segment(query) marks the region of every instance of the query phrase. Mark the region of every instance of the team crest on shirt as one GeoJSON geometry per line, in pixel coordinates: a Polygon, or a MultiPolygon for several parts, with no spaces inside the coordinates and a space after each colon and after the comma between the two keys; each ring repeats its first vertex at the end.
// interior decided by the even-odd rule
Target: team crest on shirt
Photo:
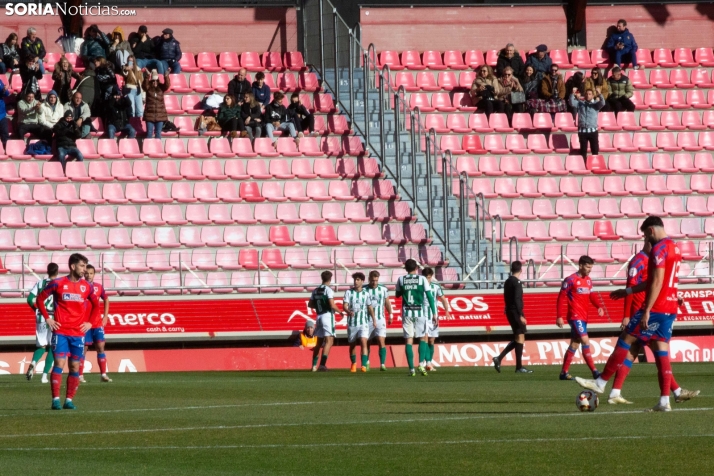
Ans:
{"type": "Polygon", "coordinates": [[[631,268],[629,271],[629,276],[633,278],[636,277],[637,273],[637,269],[635,268],[631,268]]]}
{"type": "Polygon", "coordinates": [[[579,279],[578,281],[577,279],[576,284],[576,285],[580,285],[581,284],[579,279]]]}
{"type": "Polygon", "coordinates": [[[68,289],[68,286],[67,285],[63,285],[63,289],[66,290],[68,289]]]}
{"type": "Polygon", "coordinates": [[[85,292],[86,291],[86,287],[84,285],[80,285],[80,288],[81,292],[85,292]]]}

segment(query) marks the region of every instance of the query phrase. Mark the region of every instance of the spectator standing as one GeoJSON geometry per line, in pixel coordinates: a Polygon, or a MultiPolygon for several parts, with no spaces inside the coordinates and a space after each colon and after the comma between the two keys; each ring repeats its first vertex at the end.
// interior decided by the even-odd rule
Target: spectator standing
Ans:
{"type": "Polygon", "coordinates": [[[585,163],[587,159],[587,151],[589,142],[592,155],[598,155],[599,151],[598,124],[598,112],[606,104],[602,94],[598,94],[597,99],[595,99],[595,92],[591,89],[586,89],[584,99],[579,92],[570,95],[570,104],[573,110],[577,113],[578,129],[578,136],[580,144],[580,153],[585,163]]]}
{"type": "Polygon", "coordinates": [[[84,102],[87,104],[91,111],[94,106],[99,102],[98,98],[100,94],[100,88],[97,80],[95,70],[87,68],[84,71],[80,80],[75,88],[75,90],[81,93],[84,102]]]}
{"type": "Polygon", "coordinates": [[[53,90],[57,92],[60,103],[63,104],[70,101],[71,82],[73,78],[77,81],[81,81],[81,76],[76,72],[74,70],[68,59],[63,54],[56,64],[52,77],[54,81],[53,86],[53,90]]]}
{"type": "Polygon", "coordinates": [[[227,136],[231,139],[238,136],[238,131],[245,132],[245,128],[241,116],[241,109],[233,95],[226,95],[223,100],[223,102],[219,107],[217,118],[217,122],[221,127],[221,131],[223,135],[227,136]]]}
{"type": "Polygon", "coordinates": [[[235,97],[239,105],[243,105],[243,99],[245,94],[252,91],[252,87],[250,82],[246,78],[247,74],[247,70],[245,68],[241,68],[234,78],[228,83],[227,88],[227,94],[235,97]]]}
{"type": "Polygon", "coordinates": [[[585,78],[583,86],[583,90],[592,89],[596,95],[602,94],[602,95],[606,102],[604,107],[600,111],[602,112],[611,110],[610,109],[607,102],[610,92],[607,80],[605,80],[601,71],[597,66],[591,70],[591,75],[585,78]]]}
{"type": "Polygon", "coordinates": [[[38,67],[40,72],[44,75],[45,69],[43,62],[46,55],[45,47],[41,39],[37,36],[35,28],[31,27],[27,31],[27,36],[22,39],[20,55],[22,60],[26,62],[26,58],[32,56],[37,58],[38,67]]]}
{"type": "Polygon", "coordinates": [[[492,112],[500,113],[504,113],[504,102],[498,99],[501,87],[499,81],[493,74],[492,68],[487,65],[481,65],[474,83],[477,88],[475,98],[472,98],[479,112],[485,113],[488,118],[492,112]]]}
{"type": "Polygon", "coordinates": [[[3,44],[2,53],[2,64],[0,67],[0,73],[5,74],[8,70],[14,73],[19,72],[20,60],[20,55],[18,49],[18,34],[14,33],[10,33],[3,44]]]}
{"type": "Polygon", "coordinates": [[[132,111],[132,102],[130,98],[122,95],[118,87],[114,86],[108,99],[104,106],[104,113],[103,118],[108,138],[114,139],[117,132],[121,133],[122,137],[135,138],[137,133],[129,121],[132,111]]]}
{"type": "Polygon", "coordinates": [[[128,60],[129,56],[133,55],[130,43],[127,41],[121,26],[117,26],[113,31],[111,37],[111,44],[109,47],[109,55],[110,61],[114,64],[116,71],[121,72],[128,60]]]}
{"type": "Polygon", "coordinates": [[[545,75],[540,82],[540,99],[528,101],[529,106],[536,112],[547,112],[553,114],[567,111],[567,106],[565,101],[566,93],[562,75],[559,74],[559,69],[557,65],[551,65],[550,74],[545,75]]]}
{"type": "Polygon", "coordinates": [[[519,81],[523,78],[525,66],[523,59],[512,43],[508,43],[505,48],[500,51],[497,61],[496,70],[496,74],[500,79],[504,74],[505,68],[510,67],[512,70],[513,77],[517,78],[519,81]]]}
{"type": "Polygon", "coordinates": [[[282,103],[284,97],[283,93],[278,91],[274,95],[273,101],[267,105],[264,112],[266,133],[273,143],[273,147],[277,150],[277,139],[273,134],[274,130],[280,130],[283,134],[287,132],[294,139],[298,147],[300,139],[303,135],[301,131],[298,135],[295,126],[293,116],[282,103]]]}
{"type": "Polygon", "coordinates": [[[607,41],[604,49],[609,53],[610,59],[616,66],[621,67],[623,59],[627,59],[632,64],[634,69],[639,69],[636,54],[638,47],[634,37],[627,28],[627,23],[625,19],[620,19],[617,24],[616,29],[610,36],[607,41]]]}
{"type": "Polygon", "coordinates": [[[256,137],[257,138],[261,137],[262,133],[262,117],[261,104],[257,102],[252,92],[245,92],[243,99],[243,103],[241,107],[241,117],[244,123],[246,133],[252,143],[256,137]]]}
{"type": "Polygon", "coordinates": [[[68,110],[64,112],[64,118],[56,124],[53,129],[56,154],[50,161],[58,161],[61,163],[63,170],[65,170],[67,161],[83,161],[83,155],[76,145],[76,140],[80,138],[81,134],[81,129],[73,119],[72,111],[68,110]]]}
{"type": "Polygon", "coordinates": [[[608,79],[608,83],[610,94],[607,101],[609,108],[617,114],[622,111],[634,112],[636,107],[630,98],[634,95],[634,88],[628,77],[624,75],[619,67],[614,67],[611,72],[611,76],[608,79]]]}
{"type": "Polygon", "coordinates": [[[525,107],[525,102],[513,104],[511,93],[516,92],[523,92],[523,89],[518,79],[514,76],[514,72],[510,66],[508,66],[503,70],[503,74],[499,80],[500,87],[500,91],[498,95],[499,100],[503,101],[505,113],[506,113],[510,123],[514,112],[523,112],[525,107]]]}
{"type": "Polygon", "coordinates": [[[98,107],[101,108],[102,103],[107,100],[111,94],[113,87],[117,85],[116,77],[113,66],[103,57],[96,57],[94,60],[94,69],[99,90],[98,99],[99,97],[99,103],[98,107]]]}
{"type": "Polygon", "coordinates": [[[6,106],[3,98],[7,97],[11,94],[4,83],[0,78],[0,140],[2,143],[4,149],[9,139],[9,122],[7,116],[6,106]]]}
{"type": "Polygon", "coordinates": [[[109,39],[104,33],[100,31],[97,25],[92,25],[86,29],[84,37],[84,42],[82,43],[80,55],[86,67],[92,69],[96,67],[95,59],[101,57],[106,58],[108,54],[110,43],[109,39]]]}
{"type": "Polygon", "coordinates": [[[40,101],[36,100],[33,92],[29,91],[25,95],[17,104],[18,118],[18,136],[24,139],[25,134],[29,133],[34,136],[40,139],[50,141],[52,134],[52,130],[40,124],[40,110],[42,105],[40,101]]]}
{"type": "Polygon", "coordinates": [[[142,86],[144,75],[142,71],[137,64],[134,56],[130,55],[122,69],[122,74],[124,78],[124,85],[125,93],[130,99],[132,103],[132,117],[142,117],[144,112],[144,104],[142,92],[142,86]]]}
{"type": "Polygon", "coordinates": [[[43,76],[43,74],[39,67],[38,58],[34,56],[27,56],[19,68],[20,75],[22,82],[20,93],[20,97],[24,97],[28,92],[32,92],[37,100],[41,100],[41,93],[39,83],[43,76]]]}
{"type": "Polygon", "coordinates": [[[144,118],[147,128],[147,138],[156,138],[161,139],[161,134],[163,127],[163,123],[168,120],[168,116],[164,101],[164,93],[170,89],[170,78],[168,72],[164,73],[164,83],[159,83],[159,74],[155,69],[149,74],[144,74],[144,81],[141,88],[146,92],[146,101],[144,113],[144,118]]]}
{"type": "Polygon", "coordinates": [[[59,99],[57,92],[52,90],[47,94],[46,101],[42,103],[42,107],[40,111],[40,115],[39,122],[44,126],[51,129],[63,118],[65,110],[59,99]]]}
{"type": "Polygon", "coordinates": [[[262,72],[258,72],[255,77],[255,80],[252,85],[252,91],[255,98],[258,102],[267,107],[270,103],[270,99],[271,93],[270,88],[265,82],[265,74],[262,72]]]}
{"type": "Polygon", "coordinates": [[[173,30],[168,28],[167,28],[162,31],[162,36],[154,40],[157,59],[162,63],[164,72],[169,71],[175,74],[181,73],[181,69],[180,62],[182,55],[180,44],[173,36],[173,30]]]}
{"type": "Polygon", "coordinates": [[[78,91],[74,93],[70,101],[64,105],[65,112],[70,111],[75,122],[81,133],[81,138],[85,138],[89,136],[91,131],[91,114],[90,107],[87,102],[84,101],[82,93],[78,91]]]}
{"type": "Polygon", "coordinates": [[[540,80],[545,75],[549,74],[552,66],[552,61],[548,53],[548,46],[541,44],[536,47],[536,52],[529,55],[526,62],[526,66],[530,65],[533,67],[536,77],[540,80]]]}
{"type": "Polygon", "coordinates": [[[154,43],[148,35],[148,31],[147,26],[143,25],[138,28],[138,33],[134,35],[130,38],[130,44],[138,66],[142,69],[151,70],[156,70],[159,74],[163,74],[165,70],[162,62],[156,59],[154,48],[154,43]]]}
{"type": "Polygon", "coordinates": [[[296,128],[299,133],[307,129],[311,135],[314,133],[314,115],[310,113],[306,107],[300,102],[299,93],[295,92],[291,96],[291,101],[288,107],[288,111],[294,118],[296,128]]]}

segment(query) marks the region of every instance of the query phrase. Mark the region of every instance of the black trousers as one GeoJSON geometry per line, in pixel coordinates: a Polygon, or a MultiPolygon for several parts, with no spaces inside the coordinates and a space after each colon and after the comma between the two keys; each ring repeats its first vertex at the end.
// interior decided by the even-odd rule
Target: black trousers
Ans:
{"type": "Polygon", "coordinates": [[[632,101],[628,97],[623,96],[616,98],[611,95],[606,101],[607,104],[613,112],[618,113],[622,111],[635,112],[636,107],[632,101]]]}
{"type": "Polygon", "coordinates": [[[3,148],[5,148],[8,140],[9,140],[9,127],[8,118],[6,117],[0,120],[0,141],[2,142],[3,148]]]}
{"type": "Polygon", "coordinates": [[[497,100],[493,100],[481,99],[477,104],[477,110],[484,113],[488,116],[494,112],[499,113],[504,113],[504,102],[497,100]]]}
{"type": "Polygon", "coordinates": [[[520,314],[516,311],[506,310],[507,319],[512,328],[514,336],[527,333],[527,329],[525,324],[520,320],[520,314]]]}
{"type": "Polygon", "coordinates": [[[226,134],[237,131],[245,131],[245,126],[243,120],[240,118],[233,118],[220,124],[221,128],[223,134],[226,134]]]}
{"type": "Polygon", "coordinates": [[[303,118],[297,118],[295,122],[297,127],[297,133],[301,132],[307,129],[310,133],[314,132],[314,127],[315,119],[313,114],[309,114],[303,118]]]}
{"type": "Polygon", "coordinates": [[[580,144],[580,154],[586,162],[587,156],[588,143],[589,143],[592,155],[598,155],[599,151],[599,138],[597,132],[578,132],[578,136],[580,144]]]}
{"type": "Polygon", "coordinates": [[[33,135],[41,140],[51,141],[53,133],[51,129],[43,125],[39,124],[19,124],[18,129],[18,136],[24,140],[25,134],[30,133],[32,138],[33,135]]]}

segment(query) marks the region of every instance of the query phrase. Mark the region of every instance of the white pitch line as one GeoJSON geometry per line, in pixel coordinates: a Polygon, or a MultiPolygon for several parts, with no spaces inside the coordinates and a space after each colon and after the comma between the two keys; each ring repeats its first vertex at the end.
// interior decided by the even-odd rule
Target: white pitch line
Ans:
{"type": "MultiPolygon", "coordinates": [[[[542,418],[575,417],[589,415],[593,416],[597,415],[601,416],[631,414],[645,414],[644,410],[631,410],[629,411],[615,411],[595,413],[570,413],[558,414],[544,413],[522,414],[484,415],[456,417],[399,419],[385,420],[384,419],[368,421],[317,422],[276,423],[188,427],[144,429],[106,430],[92,431],[21,434],[8,434],[0,435],[0,439],[61,436],[62,435],[73,436],[109,434],[129,434],[163,432],[248,429],[305,426],[335,426],[383,424],[418,423],[436,421],[455,421],[509,418],[542,418]]],[[[675,412],[689,412],[710,411],[714,408],[675,409],[675,412]]]]}

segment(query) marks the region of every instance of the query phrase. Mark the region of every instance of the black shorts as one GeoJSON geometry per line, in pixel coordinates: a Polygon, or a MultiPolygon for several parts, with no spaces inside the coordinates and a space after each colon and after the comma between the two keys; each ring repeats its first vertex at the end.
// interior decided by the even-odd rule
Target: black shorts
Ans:
{"type": "Polygon", "coordinates": [[[509,323],[513,331],[514,335],[521,335],[527,333],[526,325],[520,320],[520,314],[516,313],[507,312],[506,315],[509,323]]]}

